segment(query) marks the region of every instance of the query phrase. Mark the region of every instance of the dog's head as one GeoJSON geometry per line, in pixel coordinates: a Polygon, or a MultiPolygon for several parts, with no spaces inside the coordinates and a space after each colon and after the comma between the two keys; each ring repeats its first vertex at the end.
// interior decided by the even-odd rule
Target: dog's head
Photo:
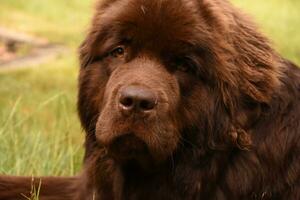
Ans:
{"type": "Polygon", "coordinates": [[[233,142],[241,146],[249,144],[249,137],[239,137],[239,129],[246,127],[251,120],[249,116],[254,105],[268,102],[271,97],[273,89],[279,85],[275,54],[268,45],[266,39],[251,29],[252,25],[244,17],[233,14],[231,5],[225,1],[195,0],[107,0],[100,3],[97,8],[90,32],[80,49],[81,60],[79,104],[79,110],[82,123],[88,134],[87,140],[99,144],[107,149],[109,154],[118,162],[139,161],[161,162],[170,157],[179,146],[188,143],[192,143],[209,146],[213,144],[233,142]],[[191,142],[188,135],[192,132],[198,136],[190,136],[196,140],[191,142]]]}

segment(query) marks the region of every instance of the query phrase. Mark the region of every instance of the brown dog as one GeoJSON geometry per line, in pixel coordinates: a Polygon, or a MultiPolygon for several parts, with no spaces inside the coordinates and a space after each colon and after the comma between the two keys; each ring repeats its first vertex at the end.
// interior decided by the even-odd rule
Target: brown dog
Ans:
{"type": "MultiPolygon", "coordinates": [[[[55,199],[96,200],[145,200],[149,199],[170,200],[214,199],[221,200],[264,199],[300,200],[300,70],[290,62],[283,59],[271,48],[267,40],[246,17],[225,0],[102,0],[97,7],[90,31],[80,49],[81,67],[80,71],[78,108],[81,121],[86,133],[86,152],[83,172],[79,177],[71,179],[62,179],[46,178],[42,180],[40,199],[45,200],[55,199]]],[[[31,182],[27,179],[1,177],[0,182],[0,199],[20,199],[19,193],[26,193],[25,189],[31,182]]]]}

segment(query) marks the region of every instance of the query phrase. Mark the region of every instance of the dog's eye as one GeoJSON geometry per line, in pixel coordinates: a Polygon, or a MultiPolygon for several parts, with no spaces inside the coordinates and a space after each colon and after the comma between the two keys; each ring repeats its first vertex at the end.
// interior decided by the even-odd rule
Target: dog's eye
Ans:
{"type": "Polygon", "coordinates": [[[188,65],[184,64],[179,64],[181,65],[177,65],[177,70],[184,72],[187,72],[191,69],[190,68],[188,65]]]}
{"type": "Polygon", "coordinates": [[[121,46],[118,46],[118,47],[111,51],[109,54],[111,57],[120,58],[124,57],[125,53],[125,48],[121,46]]]}
{"type": "Polygon", "coordinates": [[[190,63],[183,60],[177,60],[176,63],[176,70],[183,72],[189,72],[191,69],[190,63]]]}

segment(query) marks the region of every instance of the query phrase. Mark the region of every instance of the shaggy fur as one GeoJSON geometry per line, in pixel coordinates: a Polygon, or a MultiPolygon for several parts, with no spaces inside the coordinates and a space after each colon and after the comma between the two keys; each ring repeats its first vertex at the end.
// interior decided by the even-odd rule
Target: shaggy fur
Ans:
{"type": "MultiPolygon", "coordinates": [[[[299,200],[300,194],[300,70],[290,62],[284,59],[273,50],[268,41],[245,15],[235,8],[226,0],[102,0],[97,6],[90,30],[80,49],[80,67],[78,108],[80,118],[86,134],[84,169],[81,175],[73,180],[66,179],[64,184],[51,185],[48,178],[43,179],[42,188],[52,197],[41,196],[42,200],[48,199],[99,200],[180,199],[189,200],[195,199],[240,200],[262,199],[299,200]],[[146,98],[146,103],[154,99],[154,107],[142,106],[143,110],[128,111],[120,101],[125,89],[134,87],[141,91],[135,98],[143,93],[151,94],[151,98],[146,98]],[[65,197],[61,196],[61,190],[65,190],[65,197]]],[[[27,180],[14,178],[0,177],[0,199],[20,199],[13,195],[24,190],[27,180]]]]}

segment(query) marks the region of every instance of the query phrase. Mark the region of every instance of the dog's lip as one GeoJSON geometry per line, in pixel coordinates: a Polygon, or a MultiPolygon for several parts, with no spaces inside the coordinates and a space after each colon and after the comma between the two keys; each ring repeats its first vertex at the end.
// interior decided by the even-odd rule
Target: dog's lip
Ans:
{"type": "Polygon", "coordinates": [[[148,151],[147,146],[142,140],[137,137],[132,133],[125,133],[127,134],[123,134],[114,140],[108,147],[108,151],[111,155],[112,157],[123,160],[126,160],[142,156],[143,155],[147,154],[148,151]]]}

